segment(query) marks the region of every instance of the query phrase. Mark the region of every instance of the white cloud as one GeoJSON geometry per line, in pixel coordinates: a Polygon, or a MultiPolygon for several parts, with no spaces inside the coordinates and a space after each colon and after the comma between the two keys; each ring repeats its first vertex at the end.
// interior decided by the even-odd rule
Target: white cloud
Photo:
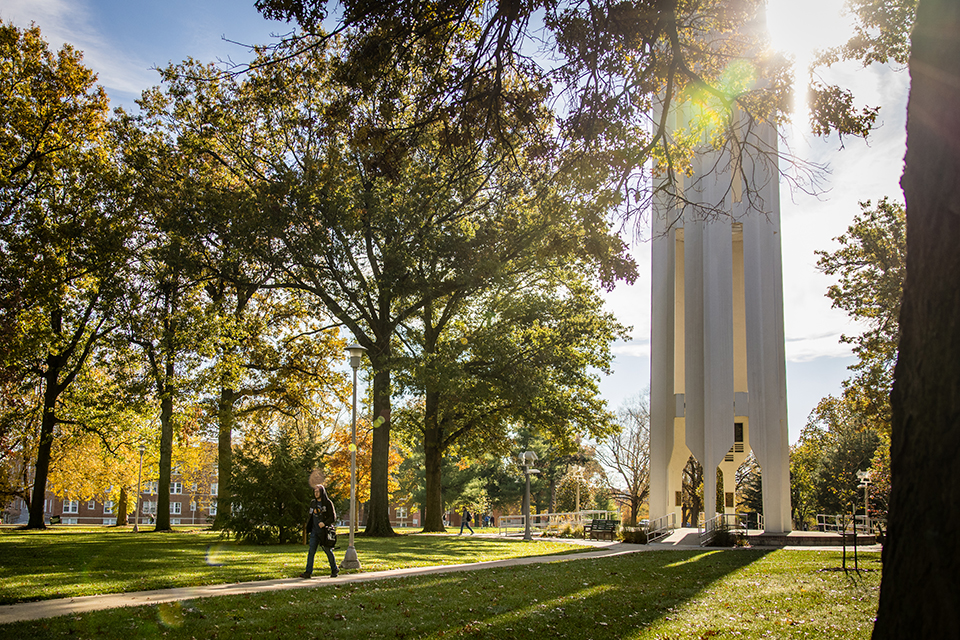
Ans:
{"type": "Polygon", "coordinates": [[[615,356],[620,357],[649,358],[650,352],[650,347],[649,342],[645,343],[638,343],[634,342],[626,343],[618,342],[612,346],[611,351],[615,356]]]}
{"type": "Polygon", "coordinates": [[[83,52],[85,65],[98,74],[98,83],[104,86],[114,99],[138,97],[142,89],[158,83],[159,77],[151,68],[151,64],[134,51],[117,49],[94,23],[92,8],[85,2],[77,0],[0,0],[0,17],[25,29],[32,21],[40,28],[44,38],[54,50],[61,48],[64,42],[83,52]]]}

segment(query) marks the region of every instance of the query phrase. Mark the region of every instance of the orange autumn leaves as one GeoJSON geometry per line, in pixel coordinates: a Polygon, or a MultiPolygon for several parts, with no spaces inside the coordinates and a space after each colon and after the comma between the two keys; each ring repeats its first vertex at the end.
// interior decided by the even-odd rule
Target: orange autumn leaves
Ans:
{"type": "MultiPolygon", "coordinates": [[[[346,425],[337,428],[333,433],[330,445],[331,450],[325,459],[327,487],[333,491],[342,492],[349,496],[351,452],[352,448],[350,425],[346,425]]],[[[368,419],[357,418],[357,455],[356,459],[357,469],[357,500],[360,504],[370,499],[370,474],[373,431],[374,427],[368,419]]],[[[391,446],[388,463],[388,490],[391,494],[399,488],[399,484],[395,478],[395,474],[403,459],[400,453],[395,447],[391,446]]]]}

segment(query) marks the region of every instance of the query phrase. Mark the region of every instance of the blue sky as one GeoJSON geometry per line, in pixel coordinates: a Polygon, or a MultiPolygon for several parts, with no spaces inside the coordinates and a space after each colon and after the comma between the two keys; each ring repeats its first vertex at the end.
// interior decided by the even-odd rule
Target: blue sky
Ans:
{"type": "MultiPolygon", "coordinates": [[[[816,271],[814,250],[836,248],[833,239],[843,233],[859,209],[858,201],[886,197],[902,201],[899,182],[905,145],[905,114],[908,84],[907,73],[876,65],[865,70],[848,63],[826,73],[825,77],[852,88],[860,101],[881,107],[881,125],[868,144],[858,140],[815,139],[806,132],[802,122],[782,133],[794,154],[811,161],[830,165],[823,194],[813,196],[782,186],[781,195],[789,421],[792,442],[797,438],[810,412],[824,395],[837,394],[853,360],[849,347],[838,342],[842,333],[854,334],[860,331],[842,312],[832,309],[824,294],[832,281],[816,271]]],[[[52,47],[59,48],[65,41],[84,51],[86,64],[97,72],[113,103],[131,109],[141,90],[159,83],[156,68],[191,57],[204,62],[219,60],[246,61],[250,56],[247,48],[235,43],[260,44],[291,30],[285,23],[266,22],[253,7],[253,0],[166,0],[157,3],[138,0],[0,0],[0,18],[23,27],[35,21],[52,47]]],[[[619,287],[608,296],[608,306],[626,324],[633,326],[632,340],[615,345],[614,373],[602,380],[601,391],[614,409],[649,385],[649,244],[635,241],[633,250],[641,272],[636,285],[619,287]]],[[[838,43],[846,24],[838,14],[839,0],[770,0],[769,21],[775,40],[801,60],[809,56],[810,47],[838,43]]]]}

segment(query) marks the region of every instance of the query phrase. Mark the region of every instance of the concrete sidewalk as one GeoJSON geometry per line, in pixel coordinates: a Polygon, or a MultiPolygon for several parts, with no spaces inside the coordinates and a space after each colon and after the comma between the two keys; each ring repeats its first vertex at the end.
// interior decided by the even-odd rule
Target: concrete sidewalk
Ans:
{"type": "Polygon", "coordinates": [[[114,608],[149,605],[219,596],[271,592],[291,589],[318,588],[341,584],[355,583],[394,578],[470,571],[501,567],[520,566],[541,563],[560,562],[614,556],[648,550],[643,545],[603,542],[591,545],[596,550],[557,556],[540,556],[464,564],[409,568],[367,573],[344,574],[334,578],[319,578],[307,579],[295,578],[203,586],[77,597],[0,606],[0,625],[19,621],[34,620],[114,608]]]}

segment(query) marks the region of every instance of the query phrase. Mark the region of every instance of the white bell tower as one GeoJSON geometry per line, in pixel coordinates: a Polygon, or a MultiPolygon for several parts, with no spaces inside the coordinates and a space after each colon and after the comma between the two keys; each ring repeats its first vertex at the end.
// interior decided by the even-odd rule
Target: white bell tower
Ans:
{"type": "MultiPolygon", "coordinates": [[[[705,519],[709,520],[716,514],[716,468],[723,472],[724,513],[735,512],[734,473],[752,449],[762,469],[764,531],[771,533],[790,532],[791,524],[779,192],[779,175],[775,166],[744,153],[706,149],[695,158],[692,175],[678,177],[681,196],[658,196],[653,203],[652,254],[650,520],[674,512],[680,524],[681,473],[691,453],[703,466],[705,519]],[[749,192],[745,194],[744,179],[749,181],[749,192]],[[718,213],[704,216],[705,209],[718,213]]],[[[753,149],[776,158],[777,134],[772,125],[752,123],[734,108],[733,115],[739,149],[753,149]]],[[[691,107],[687,104],[670,112],[671,131],[685,127],[691,107]]]]}

